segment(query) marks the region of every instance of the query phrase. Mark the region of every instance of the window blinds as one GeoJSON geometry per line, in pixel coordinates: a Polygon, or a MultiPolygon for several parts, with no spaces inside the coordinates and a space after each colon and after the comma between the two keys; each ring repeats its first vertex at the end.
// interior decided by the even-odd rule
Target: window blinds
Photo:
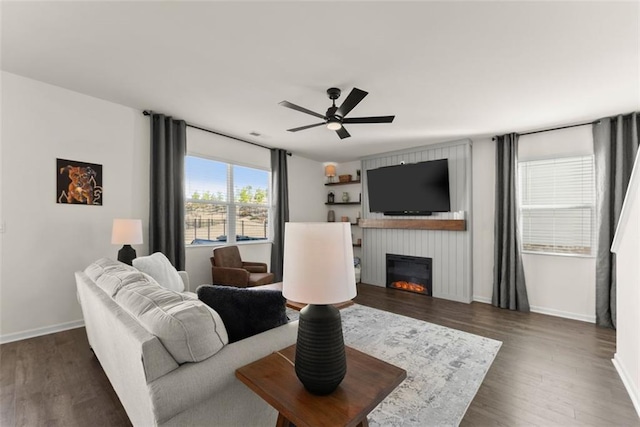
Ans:
{"type": "Polygon", "coordinates": [[[520,162],[519,167],[521,227],[522,231],[523,251],[588,255],[592,253],[595,195],[594,170],[593,156],[576,157],[520,162]]]}

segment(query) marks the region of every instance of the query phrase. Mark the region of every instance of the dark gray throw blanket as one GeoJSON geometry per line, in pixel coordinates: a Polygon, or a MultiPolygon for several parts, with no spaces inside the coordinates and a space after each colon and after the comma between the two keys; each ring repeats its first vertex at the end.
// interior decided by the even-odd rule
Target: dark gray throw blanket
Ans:
{"type": "Polygon", "coordinates": [[[288,322],[285,306],[286,301],[279,290],[260,290],[227,286],[209,285],[202,285],[197,288],[196,292],[199,299],[217,312],[220,316],[227,330],[229,338],[229,344],[282,325],[288,322]]]}

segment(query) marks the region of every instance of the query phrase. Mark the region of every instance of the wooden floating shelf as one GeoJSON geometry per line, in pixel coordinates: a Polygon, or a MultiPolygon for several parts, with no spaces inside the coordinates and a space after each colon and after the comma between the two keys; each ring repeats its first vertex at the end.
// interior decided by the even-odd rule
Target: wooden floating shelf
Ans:
{"type": "Polygon", "coordinates": [[[458,220],[446,219],[442,220],[432,219],[360,219],[359,226],[363,228],[384,229],[403,229],[426,230],[464,231],[466,230],[466,220],[458,220]]]}
{"type": "Polygon", "coordinates": [[[325,205],[359,205],[362,203],[358,202],[336,202],[332,203],[326,202],[325,205]]]}
{"type": "Polygon", "coordinates": [[[360,180],[352,180],[354,181],[340,182],[325,183],[325,186],[334,186],[343,185],[354,184],[358,184],[362,181],[360,180]]]}
{"type": "Polygon", "coordinates": [[[354,242],[353,247],[362,247],[362,245],[360,244],[355,243],[354,242]]]}

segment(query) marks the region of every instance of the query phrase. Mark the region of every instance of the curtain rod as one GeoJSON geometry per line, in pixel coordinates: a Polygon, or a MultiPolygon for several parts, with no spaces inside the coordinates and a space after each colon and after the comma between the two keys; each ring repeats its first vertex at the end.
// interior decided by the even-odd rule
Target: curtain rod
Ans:
{"type": "MultiPolygon", "coordinates": [[[[273,148],[256,143],[236,137],[228,135],[215,131],[198,126],[185,122],[187,127],[189,127],[203,131],[221,136],[239,141],[245,143],[260,147],[266,149],[270,150],[273,148]]],[[[152,114],[152,110],[142,110],[143,115],[148,116],[152,114]]],[[[286,153],[288,156],[292,156],[292,153],[287,151],[286,153]]]]}
{"type": "MultiPolygon", "coordinates": [[[[600,123],[600,120],[578,124],[570,125],[559,127],[546,129],[535,131],[528,132],[520,134],[518,135],[522,136],[552,131],[570,128],[596,124],[600,123]]],[[[498,138],[495,135],[493,138],[492,136],[492,141],[494,141],[498,138]]]]}

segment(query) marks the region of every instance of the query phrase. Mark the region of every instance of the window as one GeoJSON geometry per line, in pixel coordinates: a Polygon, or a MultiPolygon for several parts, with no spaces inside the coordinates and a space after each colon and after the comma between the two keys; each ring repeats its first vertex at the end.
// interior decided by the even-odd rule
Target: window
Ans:
{"type": "Polygon", "coordinates": [[[595,189],[593,156],[561,158],[545,160],[519,162],[520,205],[523,251],[538,252],[560,254],[591,255],[594,244],[595,189]]]}
{"type": "Polygon", "coordinates": [[[268,228],[270,213],[269,193],[270,171],[236,165],[194,156],[187,156],[185,162],[185,244],[205,244],[223,242],[235,242],[261,240],[268,240],[268,228]]]}

